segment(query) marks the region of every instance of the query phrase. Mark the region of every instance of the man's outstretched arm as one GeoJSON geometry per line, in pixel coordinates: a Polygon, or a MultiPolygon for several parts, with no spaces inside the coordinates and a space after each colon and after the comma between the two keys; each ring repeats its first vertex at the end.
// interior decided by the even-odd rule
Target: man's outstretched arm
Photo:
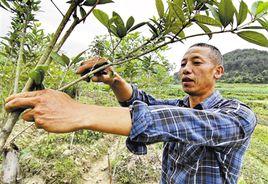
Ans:
{"type": "Polygon", "coordinates": [[[115,134],[128,136],[130,132],[132,126],[130,112],[129,108],[117,107],[104,107],[92,105],[87,105],[79,103],[74,100],[64,93],[57,91],[47,89],[39,91],[29,92],[22,93],[8,97],[6,101],[5,109],[9,112],[15,111],[19,109],[28,109],[22,113],[22,118],[27,121],[35,121],[37,127],[42,128],[49,132],[60,133],[64,133],[78,130],[82,129],[86,129],[103,132],[115,134]]]}
{"type": "MultiPolygon", "coordinates": [[[[173,100],[172,101],[162,100],[155,99],[154,97],[144,92],[139,90],[134,86],[132,86],[128,83],[117,73],[116,73],[112,67],[109,67],[97,73],[92,77],[91,81],[96,82],[102,82],[109,85],[113,91],[118,101],[120,102],[121,106],[127,107],[132,104],[135,100],[143,101],[149,105],[157,105],[159,104],[174,105],[178,102],[173,100]],[[114,75],[110,75],[113,71],[114,75]]],[[[100,66],[108,62],[105,58],[93,57],[95,58],[91,58],[88,60],[83,62],[81,66],[78,68],[76,73],[79,74],[83,75],[91,70],[98,65],[100,66]]],[[[85,80],[89,82],[89,79],[85,80]]]]}

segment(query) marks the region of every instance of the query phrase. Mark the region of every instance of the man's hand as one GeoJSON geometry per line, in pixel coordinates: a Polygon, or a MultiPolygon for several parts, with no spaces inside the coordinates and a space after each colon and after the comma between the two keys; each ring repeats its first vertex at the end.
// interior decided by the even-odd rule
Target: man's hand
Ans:
{"type": "MultiPolygon", "coordinates": [[[[111,88],[119,101],[123,102],[124,101],[129,100],[132,94],[132,88],[125,80],[120,77],[120,75],[115,72],[114,71],[112,67],[109,67],[97,73],[92,77],[92,82],[102,82],[106,84],[110,85],[111,88]],[[114,75],[110,75],[112,71],[114,75]]],[[[83,62],[81,66],[78,68],[77,73],[83,75],[91,71],[95,67],[99,65],[102,65],[108,61],[104,58],[100,58],[97,57],[90,59],[87,61],[83,62]]]]}
{"type": "Polygon", "coordinates": [[[22,118],[27,121],[35,121],[36,126],[45,130],[49,132],[60,133],[64,133],[73,131],[81,129],[86,129],[122,135],[129,135],[132,126],[129,108],[115,107],[104,107],[91,105],[87,105],[81,104],[75,101],[66,94],[55,90],[46,89],[41,91],[27,92],[14,95],[7,98],[5,107],[6,111],[11,112],[18,110],[22,110],[27,109],[22,113],[22,118]]]}
{"type": "Polygon", "coordinates": [[[5,107],[6,111],[11,112],[18,110],[22,110],[26,109],[22,114],[22,119],[29,121],[35,121],[37,127],[42,128],[49,132],[61,133],[75,131],[83,128],[83,121],[88,112],[86,106],[75,101],[66,94],[55,90],[46,89],[41,91],[27,92],[14,95],[7,98],[5,107]]]}
{"type": "MultiPolygon", "coordinates": [[[[108,64],[108,61],[104,58],[94,57],[82,63],[80,67],[78,69],[76,73],[79,74],[84,75],[92,70],[93,70],[103,65],[108,64]]],[[[114,83],[114,76],[111,75],[114,71],[112,67],[109,67],[101,71],[96,73],[92,78],[92,81],[95,82],[102,82],[106,84],[111,85],[114,83]]],[[[91,79],[86,79],[87,82],[91,81],[89,80],[91,79]]]]}

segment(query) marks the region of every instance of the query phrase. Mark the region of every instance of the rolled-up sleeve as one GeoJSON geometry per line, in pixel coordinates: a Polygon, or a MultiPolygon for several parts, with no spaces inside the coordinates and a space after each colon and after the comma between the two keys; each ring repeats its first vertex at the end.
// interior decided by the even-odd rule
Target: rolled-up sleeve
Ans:
{"type": "Polygon", "coordinates": [[[174,141],[195,144],[193,145],[216,146],[224,146],[238,144],[242,144],[252,133],[256,124],[256,118],[253,112],[246,106],[237,101],[233,101],[224,105],[221,107],[213,109],[201,110],[165,105],[157,105],[151,106],[141,101],[134,101],[131,107],[132,121],[132,128],[129,136],[126,142],[127,148],[132,152],[136,154],[146,154],[147,150],[146,145],[157,142],[169,142],[174,141]]]}
{"type": "Polygon", "coordinates": [[[139,92],[139,91],[136,86],[136,85],[133,84],[131,85],[132,89],[132,95],[130,99],[126,101],[120,102],[119,100],[119,104],[123,107],[128,107],[133,104],[134,101],[137,100],[138,100],[139,92]]]}

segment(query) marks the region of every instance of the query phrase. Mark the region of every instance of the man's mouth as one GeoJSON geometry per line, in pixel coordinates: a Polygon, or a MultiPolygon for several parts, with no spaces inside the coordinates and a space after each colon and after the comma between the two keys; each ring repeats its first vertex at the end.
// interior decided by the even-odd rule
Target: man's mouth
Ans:
{"type": "Polygon", "coordinates": [[[194,82],[194,80],[188,77],[183,77],[182,80],[182,82],[194,82]]]}

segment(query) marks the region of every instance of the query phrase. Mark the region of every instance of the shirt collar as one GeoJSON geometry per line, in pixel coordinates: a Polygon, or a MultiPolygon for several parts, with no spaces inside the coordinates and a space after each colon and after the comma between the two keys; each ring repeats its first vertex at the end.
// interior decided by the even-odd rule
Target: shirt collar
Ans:
{"type": "MultiPolygon", "coordinates": [[[[212,107],[221,100],[222,100],[222,97],[219,91],[217,90],[216,90],[211,94],[213,95],[211,95],[202,102],[194,107],[197,109],[208,109],[212,107]]],[[[187,107],[191,106],[189,104],[189,95],[188,95],[183,98],[183,99],[179,101],[179,105],[182,106],[187,107]]]]}

